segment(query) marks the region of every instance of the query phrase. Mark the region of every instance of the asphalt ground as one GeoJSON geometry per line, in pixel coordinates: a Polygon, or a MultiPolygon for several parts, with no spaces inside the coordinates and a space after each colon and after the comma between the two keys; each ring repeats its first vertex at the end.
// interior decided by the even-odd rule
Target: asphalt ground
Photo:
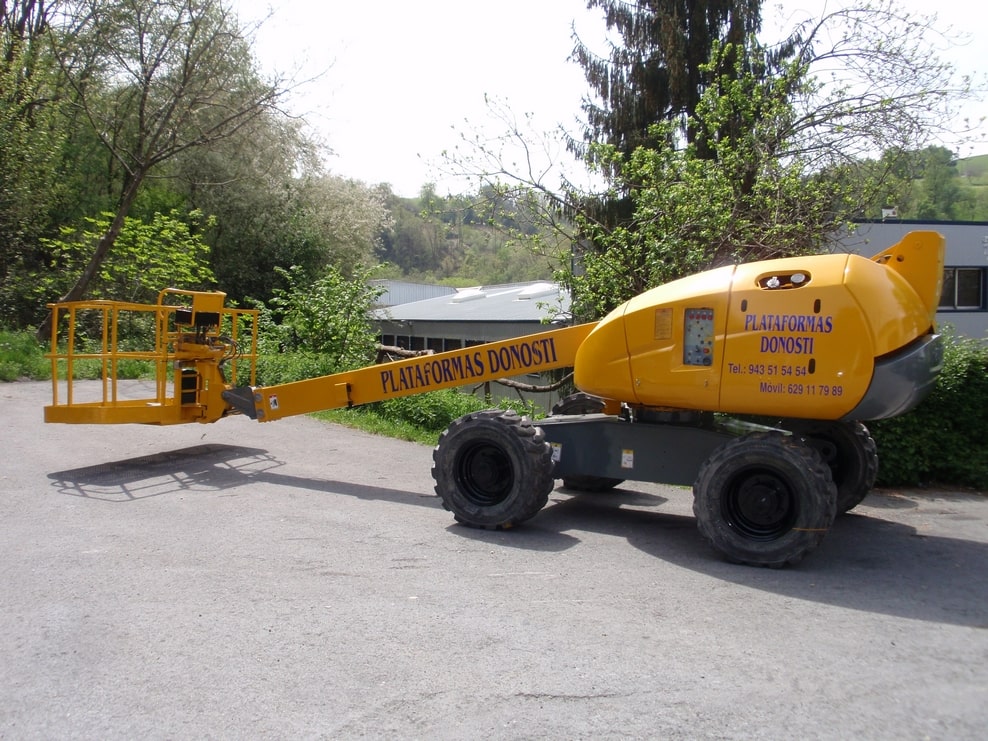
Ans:
{"type": "Polygon", "coordinates": [[[456,525],[432,492],[431,448],[357,432],[304,417],[263,424],[241,418],[177,427],[44,425],[50,384],[0,384],[0,549],[0,739],[241,739],[245,738],[526,739],[984,739],[988,725],[988,498],[975,493],[880,490],[839,521],[820,548],[796,567],[773,570],[730,565],[708,548],[696,531],[687,489],[628,483],[613,493],[575,496],[558,487],[546,508],[522,528],[506,532],[479,531],[456,525]]]}

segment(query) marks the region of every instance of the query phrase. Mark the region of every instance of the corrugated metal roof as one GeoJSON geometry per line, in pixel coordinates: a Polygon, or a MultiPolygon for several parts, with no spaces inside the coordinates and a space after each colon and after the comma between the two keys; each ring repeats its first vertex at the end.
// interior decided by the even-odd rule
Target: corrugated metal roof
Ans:
{"type": "Polygon", "coordinates": [[[476,287],[457,290],[454,294],[392,306],[375,312],[375,318],[399,321],[449,321],[453,322],[476,321],[492,322],[505,321],[526,321],[539,322],[562,311],[567,317],[569,309],[569,294],[557,284],[546,281],[476,287]]]}
{"type": "Polygon", "coordinates": [[[378,279],[370,281],[371,285],[383,288],[384,292],[377,301],[377,305],[384,307],[423,300],[443,296],[447,296],[456,292],[455,288],[445,286],[415,283],[390,279],[378,279]]]}

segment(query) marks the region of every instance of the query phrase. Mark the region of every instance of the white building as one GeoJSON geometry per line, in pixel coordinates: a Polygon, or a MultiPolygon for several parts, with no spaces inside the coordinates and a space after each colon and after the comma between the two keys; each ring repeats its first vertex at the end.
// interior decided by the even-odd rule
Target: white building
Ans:
{"type": "MultiPolygon", "coordinates": [[[[463,289],[444,295],[382,308],[375,311],[375,323],[380,333],[381,344],[411,350],[429,350],[439,352],[537,333],[551,327],[553,321],[569,323],[569,294],[551,281],[536,282],[486,286],[463,289]]],[[[558,392],[526,392],[524,398],[548,411],[561,396],[558,392]]],[[[481,390],[496,402],[505,397],[518,398],[518,391],[496,384],[485,384],[481,390]]],[[[547,375],[536,374],[512,379],[533,386],[547,387],[554,380],[547,375]]]]}
{"type": "Polygon", "coordinates": [[[381,335],[381,344],[413,350],[432,350],[438,352],[535,333],[544,330],[553,319],[569,320],[569,294],[555,283],[544,281],[532,282],[467,288],[432,298],[394,305],[377,310],[374,318],[381,335]]]}
{"type": "Polygon", "coordinates": [[[903,220],[858,221],[853,231],[840,237],[836,242],[835,251],[849,251],[868,256],[898,242],[909,231],[930,230],[942,233],[946,241],[945,275],[939,310],[937,316],[940,325],[950,324],[962,335],[982,339],[988,338],[988,293],[985,288],[988,283],[988,222],[927,222],[903,220]]]}

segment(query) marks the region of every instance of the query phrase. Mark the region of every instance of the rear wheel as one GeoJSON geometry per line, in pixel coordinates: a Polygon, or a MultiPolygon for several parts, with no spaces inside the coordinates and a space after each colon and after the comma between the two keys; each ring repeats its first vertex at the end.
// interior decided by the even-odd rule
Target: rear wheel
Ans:
{"type": "Polygon", "coordinates": [[[795,422],[788,428],[803,438],[805,443],[818,451],[831,470],[833,480],[837,487],[837,514],[844,514],[859,504],[873,487],[877,476],[879,464],[876,445],[865,425],[859,422],[795,422]]]}
{"type": "Polygon", "coordinates": [[[729,560],[739,563],[777,567],[796,563],[818,546],[832,525],[836,512],[836,489],[829,470],[816,451],[785,435],[757,433],[732,440],[719,447],[702,465],[694,487],[694,511],[701,534],[729,560]]]}
{"type": "Polygon", "coordinates": [[[434,452],[432,474],[435,481],[435,491],[458,522],[474,527],[491,529],[508,528],[531,518],[544,507],[554,484],[551,448],[545,440],[543,431],[526,416],[519,416],[516,412],[495,410],[469,414],[455,421],[444,431],[434,452]]]}
{"type": "MultiPolygon", "coordinates": [[[[552,407],[551,415],[568,415],[591,414],[603,412],[605,405],[603,399],[581,392],[563,398],[552,407]]],[[[562,478],[563,486],[570,490],[589,492],[602,492],[609,491],[623,483],[623,479],[579,474],[574,474],[562,478]]]]}

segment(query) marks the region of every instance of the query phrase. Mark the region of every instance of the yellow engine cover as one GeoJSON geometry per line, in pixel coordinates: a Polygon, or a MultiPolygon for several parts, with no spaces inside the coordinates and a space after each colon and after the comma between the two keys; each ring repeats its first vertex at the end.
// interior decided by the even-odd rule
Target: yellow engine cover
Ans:
{"type": "Polygon", "coordinates": [[[620,306],[603,319],[577,350],[574,382],[582,391],[637,405],[813,419],[838,419],[853,411],[869,390],[877,360],[901,350],[932,331],[942,281],[944,238],[934,232],[913,232],[899,243],[870,259],[852,254],[820,255],[772,260],[715,269],[652,289],[620,306]]]}

